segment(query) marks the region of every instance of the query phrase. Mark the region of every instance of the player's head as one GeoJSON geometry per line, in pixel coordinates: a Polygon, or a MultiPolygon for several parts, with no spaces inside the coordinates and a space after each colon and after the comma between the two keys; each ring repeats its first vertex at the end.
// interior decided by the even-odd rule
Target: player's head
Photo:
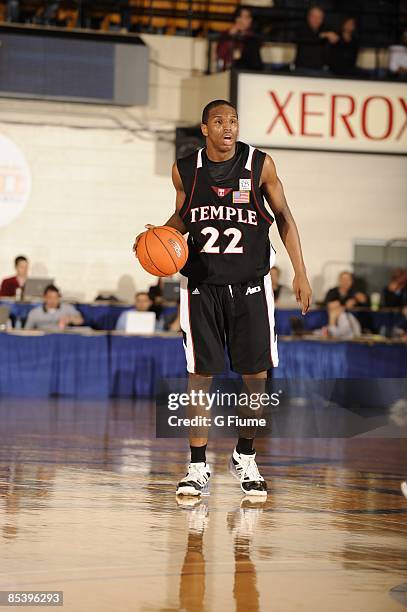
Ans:
{"type": "Polygon", "coordinates": [[[202,113],[201,129],[203,134],[211,143],[216,149],[222,152],[227,152],[234,147],[238,136],[238,118],[236,109],[230,102],[223,100],[214,100],[205,106],[202,113]]]}

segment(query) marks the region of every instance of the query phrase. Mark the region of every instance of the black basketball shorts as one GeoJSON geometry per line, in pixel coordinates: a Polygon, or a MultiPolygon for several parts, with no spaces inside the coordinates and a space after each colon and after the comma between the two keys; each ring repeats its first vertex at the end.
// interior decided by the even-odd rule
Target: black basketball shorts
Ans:
{"type": "Polygon", "coordinates": [[[244,283],[220,286],[216,285],[196,284],[182,275],[180,290],[180,319],[188,372],[200,374],[219,374],[225,372],[225,345],[228,351],[231,368],[235,372],[241,374],[252,374],[267,370],[278,365],[277,339],[274,330],[274,301],[270,273],[266,277],[244,283]]]}

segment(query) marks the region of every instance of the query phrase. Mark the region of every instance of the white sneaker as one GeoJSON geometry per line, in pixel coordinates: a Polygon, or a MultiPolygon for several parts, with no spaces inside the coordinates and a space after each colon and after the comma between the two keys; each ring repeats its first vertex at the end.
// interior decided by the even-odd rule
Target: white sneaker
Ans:
{"type": "Polygon", "coordinates": [[[407,481],[403,481],[401,484],[401,490],[405,498],[406,497],[407,499],[407,481]]]}
{"type": "Polygon", "coordinates": [[[246,495],[267,496],[267,484],[263,477],[260,474],[255,459],[256,453],[249,455],[238,453],[235,447],[229,465],[230,471],[234,477],[240,481],[241,489],[246,495]]]}
{"type": "Polygon", "coordinates": [[[195,496],[209,493],[209,479],[211,474],[210,469],[208,464],[204,462],[198,463],[190,463],[188,467],[188,471],[185,477],[177,485],[176,495],[191,495],[195,496]]]}

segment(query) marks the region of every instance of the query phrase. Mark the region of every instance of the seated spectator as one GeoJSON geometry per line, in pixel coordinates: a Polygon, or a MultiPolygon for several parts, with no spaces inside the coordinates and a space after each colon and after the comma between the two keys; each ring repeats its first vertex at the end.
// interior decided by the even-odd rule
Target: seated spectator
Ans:
{"type": "Polygon", "coordinates": [[[383,290],[382,295],[382,307],[389,308],[399,308],[407,304],[407,271],[400,268],[393,270],[389,283],[383,290]]]}
{"type": "Polygon", "coordinates": [[[43,305],[36,307],[30,311],[25,325],[25,329],[33,329],[57,331],[62,330],[69,326],[79,326],[83,324],[83,318],[79,311],[75,309],[73,305],[61,302],[61,295],[59,290],[56,286],[51,284],[46,287],[44,291],[43,301],[43,305]]]}
{"type": "Polygon", "coordinates": [[[16,272],[16,275],[8,278],[6,278],[2,281],[0,291],[0,296],[15,297],[19,290],[23,290],[26,281],[28,277],[28,273],[29,265],[28,259],[24,256],[19,255],[15,259],[14,264],[16,272]]]}
{"type": "Polygon", "coordinates": [[[360,324],[356,318],[352,313],[346,311],[345,307],[338,301],[332,301],[327,304],[328,318],[328,326],[318,331],[321,335],[335,338],[343,340],[349,340],[361,335],[361,328],[360,324]]]}
{"type": "Polygon", "coordinates": [[[320,6],[313,6],[307,11],[306,22],[298,30],[296,38],[297,42],[297,51],[295,61],[295,69],[304,72],[320,71],[327,68],[329,57],[329,46],[336,44],[339,40],[339,35],[332,31],[325,31],[324,26],[325,12],[320,6]]]}
{"type": "MultiPolygon", "coordinates": [[[[134,307],[136,311],[141,312],[155,312],[154,309],[153,303],[147,292],[139,292],[135,294],[135,302],[134,307]]],[[[125,331],[127,327],[126,323],[127,321],[127,316],[130,311],[130,309],[121,313],[115,327],[116,331],[125,331]]],[[[156,331],[161,329],[161,325],[158,321],[157,314],[156,316],[157,319],[156,324],[156,331]]]]}
{"type": "Polygon", "coordinates": [[[351,76],[357,73],[356,64],[359,48],[359,43],[356,31],[356,20],[351,17],[347,17],[343,22],[340,29],[339,41],[331,46],[330,52],[329,67],[334,74],[345,76],[351,76]]]}
{"type": "Polygon", "coordinates": [[[369,300],[366,294],[357,290],[354,286],[354,277],[352,273],[348,271],[344,271],[339,274],[338,281],[338,286],[335,287],[328,290],[324,299],[324,304],[327,305],[331,302],[337,301],[348,309],[362,306],[367,307],[369,306],[369,300]]]}
{"type": "Polygon", "coordinates": [[[254,30],[252,14],[248,8],[239,7],[235,11],[234,22],[230,29],[220,37],[217,48],[217,59],[219,70],[226,70],[232,67],[243,69],[256,70],[263,70],[263,63],[260,54],[261,40],[254,30]]]}

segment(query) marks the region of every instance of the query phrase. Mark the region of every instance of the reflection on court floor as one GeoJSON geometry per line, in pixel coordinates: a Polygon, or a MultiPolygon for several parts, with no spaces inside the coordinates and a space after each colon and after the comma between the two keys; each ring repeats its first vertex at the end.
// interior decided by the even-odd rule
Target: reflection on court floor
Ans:
{"type": "Polygon", "coordinates": [[[407,441],[393,439],[347,440],[260,440],[257,445],[259,461],[271,491],[265,503],[244,498],[235,480],[228,475],[227,464],[233,440],[215,440],[208,457],[214,472],[209,496],[197,499],[176,500],[174,493],[176,480],[185,470],[187,445],[181,440],[155,440],[154,412],[150,403],[125,401],[100,403],[61,401],[34,402],[1,400],[0,413],[0,590],[64,590],[64,610],[77,612],[138,611],[259,611],[326,610],[332,612],[347,609],[387,612],[401,610],[406,591],[407,501],[401,496],[399,486],[407,465],[407,441]]]}

